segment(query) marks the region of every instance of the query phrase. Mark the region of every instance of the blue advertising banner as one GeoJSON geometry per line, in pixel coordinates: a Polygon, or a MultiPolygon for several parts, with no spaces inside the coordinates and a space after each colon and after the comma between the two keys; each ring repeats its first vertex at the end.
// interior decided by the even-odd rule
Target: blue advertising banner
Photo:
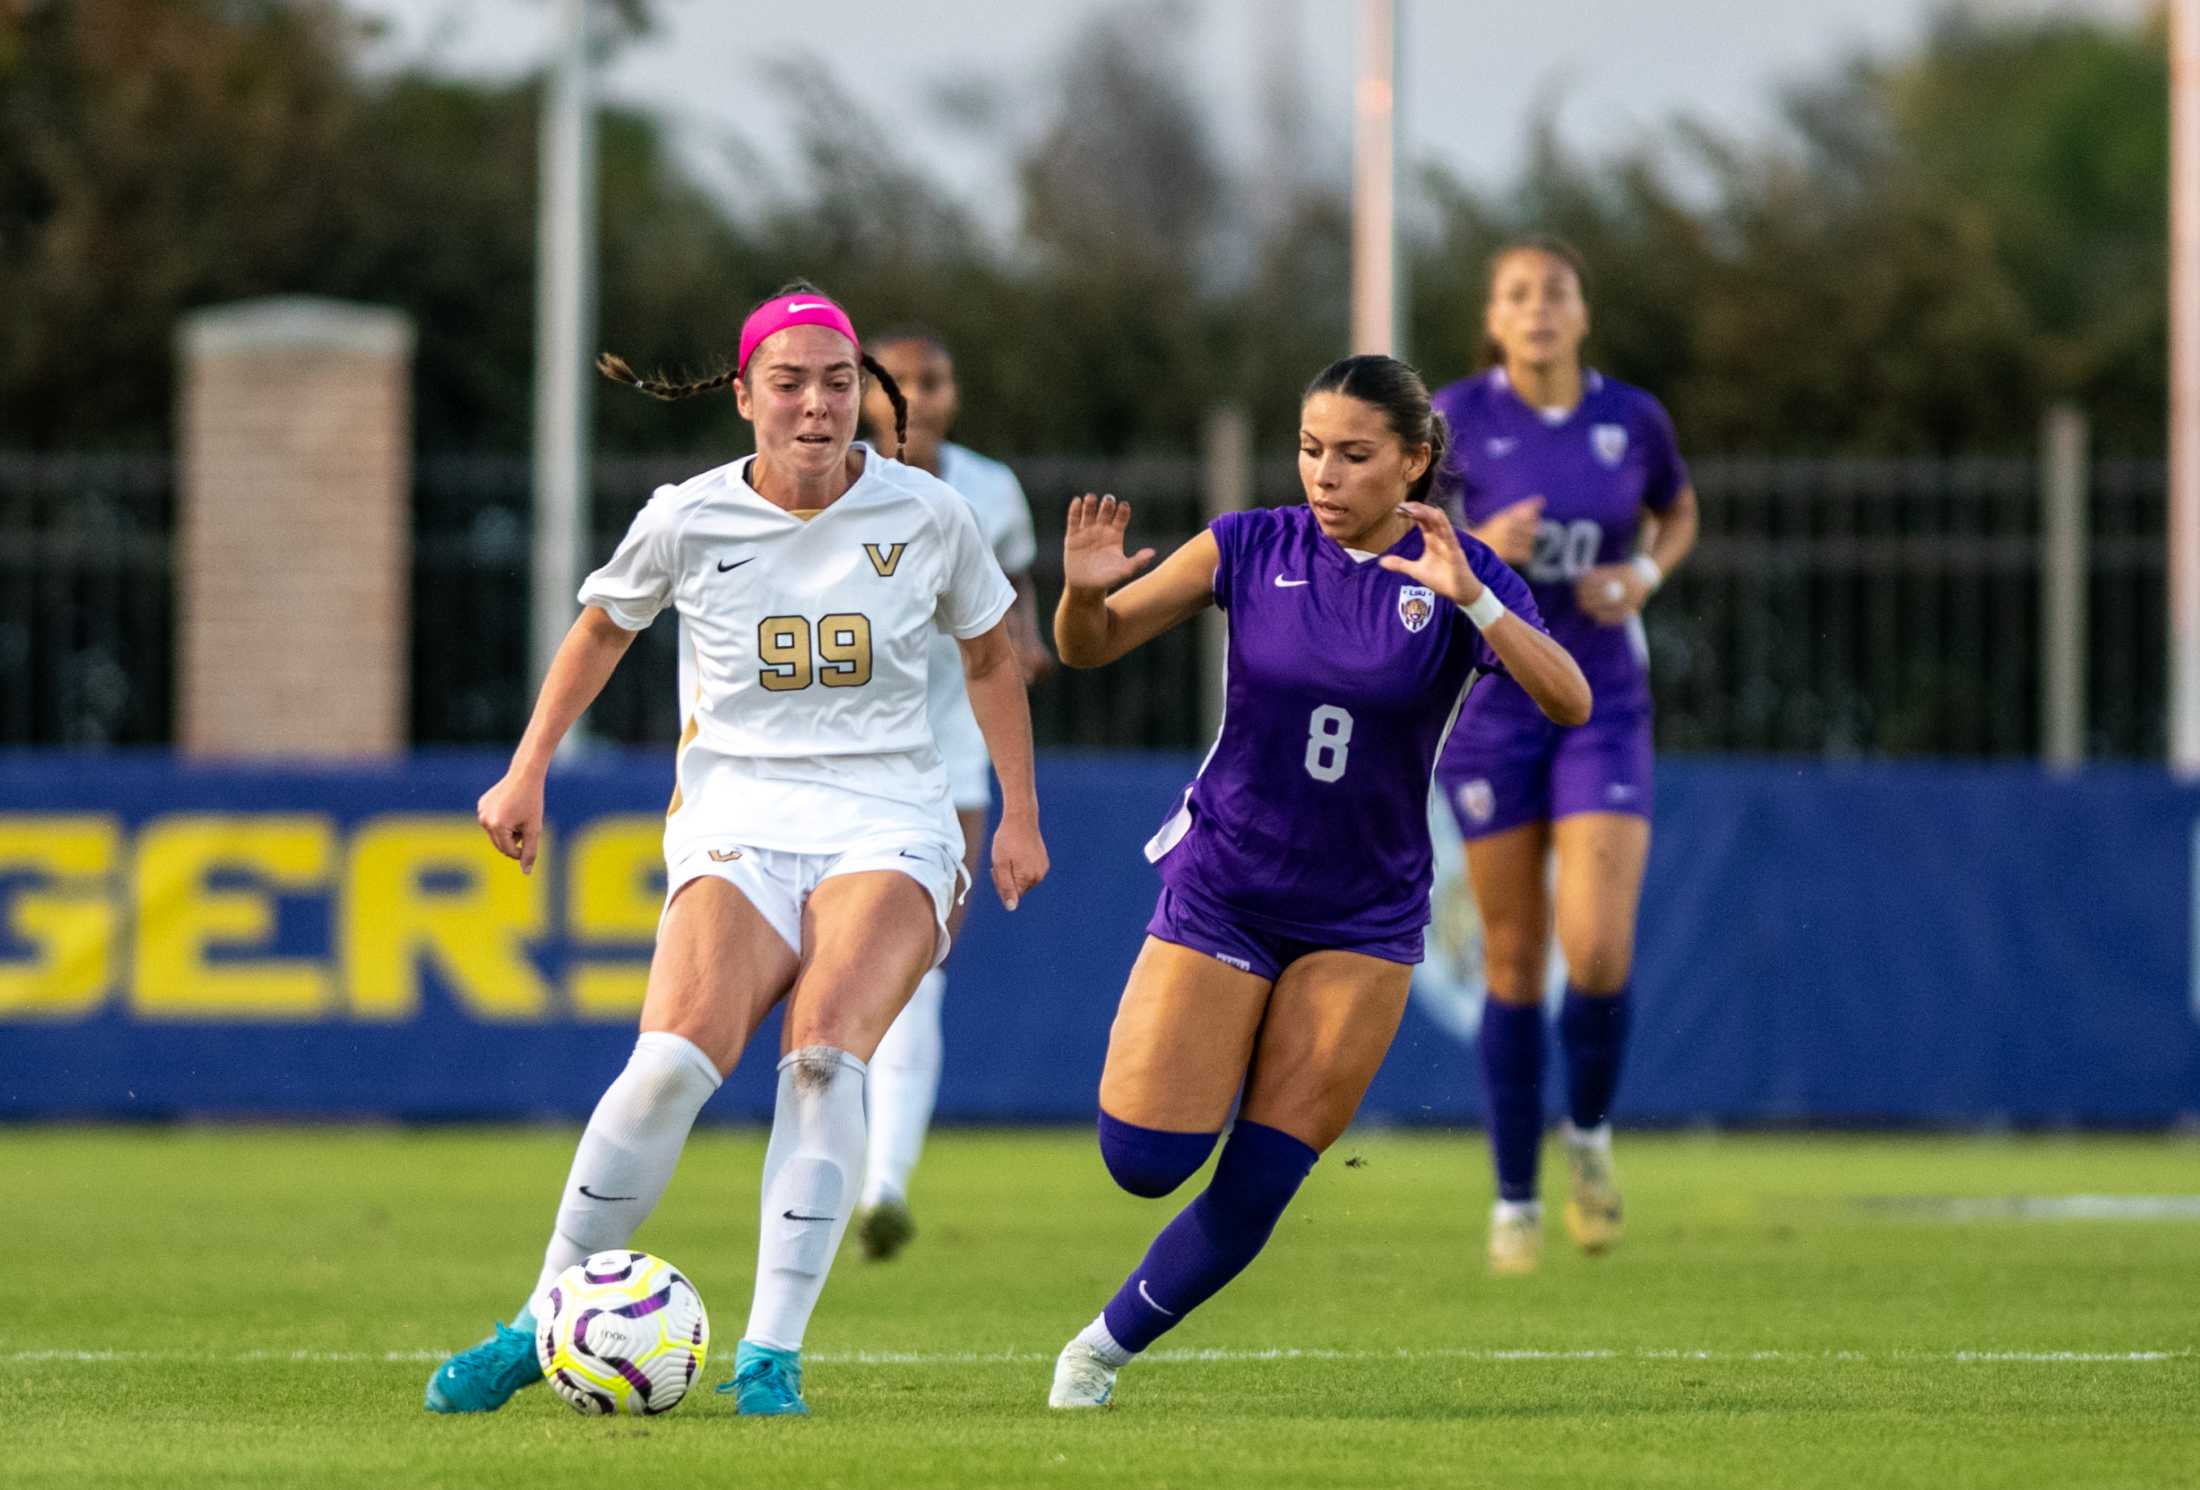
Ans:
{"type": "MultiPolygon", "coordinates": [[[[628,1051],[664,880],[658,842],[670,771],[662,757],[616,758],[561,772],[551,783],[551,840],[532,878],[491,852],[472,820],[472,804],[502,761],[469,754],[348,768],[199,767],[151,756],[0,758],[0,1118],[260,1116],[581,1119],[628,1051]]],[[[1634,1041],[1619,1105],[1623,1122],[2161,1124],[2200,1114],[2200,986],[2194,966],[2200,794],[2148,769],[2100,769],[2064,779],[2017,767],[1664,762],[1640,935],[1634,1041]]],[[[1193,758],[1054,754],[1041,758],[1043,809],[1054,875],[1011,916],[981,887],[950,971],[942,1118],[966,1121],[1089,1121],[1109,1022],[1157,888],[1138,848],[1196,765],[1193,758]]],[[[1450,843],[1431,958],[1366,1115],[1405,1122],[1477,1121],[1478,937],[1450,843]]],[[[746,1122],[769,1113],[774,1024],[705,1116],[746,1122]]]]}

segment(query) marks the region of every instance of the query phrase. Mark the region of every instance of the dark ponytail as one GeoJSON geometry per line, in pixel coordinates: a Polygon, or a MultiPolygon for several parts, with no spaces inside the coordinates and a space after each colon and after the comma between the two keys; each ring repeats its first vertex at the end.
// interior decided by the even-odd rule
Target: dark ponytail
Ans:
{"type": "MultiPolygon", "coordinates": [[[[1504,262],[1515,254],[1523,252],[1541,253],[1561,261],[1573,272],[1585,304],[1588,298],[1589,274],[1585,256],[1570,243],[1554,234],[1532,232],[1505,239],[1487,259],[1485,275],[1485,303],[1494,294],[1497,275],[1504,262]]],[[[1493,339],[1485,334],[1482,341],[1482,362],[1485,367],[1500,366],[1504,360],[1503,348],[1493,339]]]]}
{"type": "Polygon", "coordinates": [[[1301,401],[1329,391],[1350,397],[1383,411],[1389,428],[1409,450],[1426,443],[1431,453],[1428,466],[1408,488],[1407,498],[1417,502],[1430,502],[1437,493],[1451,440],[1447,419],[1432,406],[1429,390],[1419,373],[1408,364],[1388,356],[1365,354],[1339,359],[1320,372],[1307,387],[1301,401]]]}
{"type": "MultiPolygon", "coordinates": [[[[658,377],[644,377],[635,373],[625,359],[608,352],[599,354],[595,367],[608,379],[634,388],[661,401],[676,401],[732,385],[742,377],[739,368],[728,368],[707,378],[677,382],[658,377]]],[[[907,402],[891,375],[868,354],[861,354],[861,365],[868,374],[877,379],[895,411],[895,458],[899,458],[906,435],[907,402]]],[[[825,296],[825,292],[806,279],[798,279],[785,284],[750,309],[749,315],[774,299],[800,294],[825,296]]]]}
{"type": "Polygon", "coordinates": [[[900,460],[905,443],[908,407],[905,397],[890,373],[866,352],[861,357],[862,366],[876,380],[888,399],[894,413],[895,458],[900,460]]]}
{"type": "Polygon", "coordinates": [[[708,378],[681,382],[675,382],[658,377],[644,377],[636,373],[623,358],[607,352],[599,354],[596,363],[597,370],[610,380],[635,388],[660,401],[676,401],[730,385],[737,380],[738,372],[730,368],[708,378]]]}

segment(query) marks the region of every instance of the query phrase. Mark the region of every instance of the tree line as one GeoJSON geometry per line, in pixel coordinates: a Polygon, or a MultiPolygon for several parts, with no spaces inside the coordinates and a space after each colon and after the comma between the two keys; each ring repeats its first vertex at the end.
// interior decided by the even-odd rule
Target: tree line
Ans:
{"type": "MultiPolygon", "coordinates": [[[[1666,399],[1691,450],[1866,453],[2023,452],[2047,403],[2070,398],[2089,408],[2104,447],[2149,453],[2163,446],[2166,391],[2167,51],[2161,20],[2137,29],[2066,17],[1990,21],[1951,11],[1908,55],[1848,58],[1788,90],[1776,135],[1754,139],[1682,119],[1621,155],[1580,156],[1546,123],[1517,182],[1484,190],[1430,164],[1407,171],[1402,235],[1410,353],[1437,380],[1476,365],[1485,256],[1508,235],[1535,228],[1572,238],[1592,262],[1593,361],[1666,399]]],[[[29,0],[0,15],[0,448],[161,448],[170,437],[175,320],[192,307],[271,293],[314,293],[394,305],[417,320],[417,437],[422,450],[525,450],[531,409],[538,81],[495,83],[364,67],[366,23],[334,0],[29,0]]],[[[1288,440],[1303,379],[1346,346],[1349,207],[1341,175],[1316,148],[1301,172],[1256,180],[1226,156],[1172,41],[1177,11],[1141,2],[1102,17],[1059,59],[1037,128],[1006,132],[1018,195],[1012,241],[986,231],[820,62],[790,67],[781,86],[807,188],[733,209],[686,171],[658,119],[610,106],[601,121],[599,336],[635,363],[704,370],[728,353],[745,306],[800,271],[847,301],[863,323],[921,318],[956,347],[971,440],[1000,451],[1107,455],[1194,449],[1204,410],[1225,398],[1248,405],[1262,440],[1288,440]]],[[[744,440],[729,398],[665,408],[605,391],[595,433],[604,451],[733,448],[744,440]]]]}

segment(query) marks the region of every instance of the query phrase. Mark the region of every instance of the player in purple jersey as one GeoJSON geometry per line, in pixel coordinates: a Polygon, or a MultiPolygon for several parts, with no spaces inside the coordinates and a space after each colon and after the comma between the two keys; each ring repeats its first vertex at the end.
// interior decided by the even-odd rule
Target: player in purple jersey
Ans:
{"type": "Polygon", "coordinates": [[[1072,502],[1064,548],[1065,588],[1054,626],[1058,652],[1068,666],[1101,666],[1215,604],[1229,619],[1225,722],[1200,772],[1147,847],[1164,885],[1114,1022],[1100,1093],[1099,1143],[1111,1175],[1130,1192],[1155,1198],[1173,1190],[1202,1166],[1235,1102],[1239,1113],[1208,1188],[1167,1226],[1100,1316],[1061,1351],[1048,1400],[1056,1408],[1104,1406],[1118,1369],[1251,1263],[1316,1160],[1349,1123],[1398,1026],[1421,949],[1433,868],[1426,806],[1432,767],[1462,700],[1483,673],[1509,674],[1553,720],[1577,725],[1589,717],[1591,694],[1575,662],[1543,632],[1526,585],[1426,502],[1446,432],[1417,373],[1389,357],[1352,357],[1331,365],[1310,384],[1303,406],[1298,459],[1307,505],[1225,514],[1146,576],[1109,595],[1154,557],[1122,551],[1130,510],[1110,497],[1072,502]]]}
{"type": "Polygon", "coordinates": [[[1525,574],[1552,635],[1576,657],[1596,692],[1597,716],[1582,729],[1555,729],[1511,681],[1499,678],[1469,701],[1437,772],[1466,841],[1470,879],[1483,924],[1487,990],[1480,1035],[1498,1188],[1489,1241],[1489,1265],[1498,1273],[1531,1272],[1539,1262],[1541,1226],[1536,1176],[1543,1128],[1544,976],[1553,916],[1568,978],[1558,1031],[1567,1077],[1568,1230],[1582,1248],[1599,1253],[1619,1240],[1622,1211],[1610,1154],[1610,1114],[1627,1030],[1634,923],[1648,848],[1652,790],[1651,705],[1641,607],[1696,542],[1696,500],[1667,415],[1651,395],[1583,367],[1579,351],[1589,326],[1581,258],[1558,240],[1534,238],[1507,245],[1492,261],[1486,317],[1494,365],[1483,374],[1446,386],[1434,399],[1452,427],[1451,460],[1467,528],[1525,574]]]}

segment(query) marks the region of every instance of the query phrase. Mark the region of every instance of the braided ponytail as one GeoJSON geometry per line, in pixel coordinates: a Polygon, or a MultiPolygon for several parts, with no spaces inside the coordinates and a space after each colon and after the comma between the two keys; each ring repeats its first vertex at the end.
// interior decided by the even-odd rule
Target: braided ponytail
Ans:
{"type": "Polygon", "coordinates": [[[881,389],[887,397],[894,413],[895,459],[900,459],[905,445],[908,407],[905,397],[890,373],[867,352],[861,355],[861,364],[865,371],[877,380],[881,389]]]}
{"type": "MultiPolygon", "coordinates": [[[[609,380],[634,388],[661,401],[676,401],[729,386],[741,380],[741,370],[734,366],[708,378],[678,382],[659,377],[645,377],[637,374],[626,360],[607,351],[598,355],[595,367],[609,380]]],[[[908,408],[906,399],[892,375],[868,353],[860,355],[862,368],[879,383],[894,411],[895,459],[900,457],[905,444],[908,408]]],[[[824,294],[808,280],[797,279],[782,287],[771,299],[794,294],[824,294]]]]}
{"type": "Polygon", "coordinates": [[[608,379],[634,388],[660,401],[676,401],[731,385],[738,379],[738,371],[730,368],[709,378],[676,383],[659,377],[644,377],[635,373],[626,360],[612,353],[600,353],[596,363],[597,370],[608,379]]]}

